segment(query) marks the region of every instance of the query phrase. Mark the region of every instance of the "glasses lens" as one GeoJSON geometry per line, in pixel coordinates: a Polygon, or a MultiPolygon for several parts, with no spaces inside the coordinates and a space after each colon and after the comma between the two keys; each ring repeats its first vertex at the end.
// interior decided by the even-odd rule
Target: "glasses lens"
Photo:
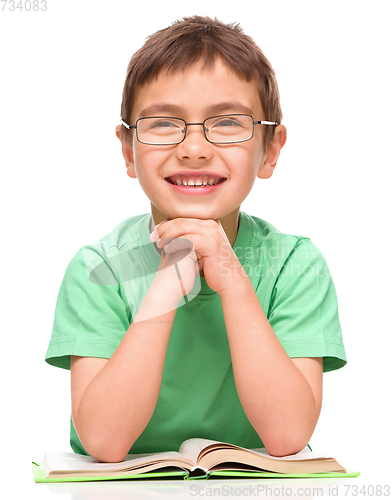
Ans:
{"type": "Polygon", "coordinates": [[[181,142],[184,136],[185,122],[180,119],[165,117],[154,117],[150,118],[142,118],[137,121],[137,132],[139,141],[149,144],[173,144],[181,142]]]}
{"type": "Polygon", "coordinates": [[[205,123],[206,133],[207,137],[211,142],[222,143],[238,142],[250,139],[253,134],[253,118],[248,115],[228,115],[226,116],[221,116],[209,118],[205,123]]]}

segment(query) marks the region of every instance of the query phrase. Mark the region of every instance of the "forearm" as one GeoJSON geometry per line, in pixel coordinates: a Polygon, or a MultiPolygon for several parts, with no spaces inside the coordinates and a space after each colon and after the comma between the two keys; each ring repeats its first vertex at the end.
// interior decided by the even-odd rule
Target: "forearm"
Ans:
{"type": "Polygon", "coordinates": [[[289,357],[280,343],[266,317],[258,298],[248,277],[241,276],[236,284],[235,290],[230,290],[221,295],[222,306],[230,348],[237,391],[244,411],[269,452],[274,455],[285,455],[298,452],[305,446],[312,434],[318,420],[319,412],[312,390],[307,380],[289,357]]]}
{"type": "Polygon", "coordinates": [[[87,452],[102,461],[117,461],[122,460],[148,423],[154,411],[159,394],[168,343],[176,312],[176,301],[165,295],[157,287],[151,286],[134,321],[130,326],[115,352],[98,374],[94,377],[83,393],[76,413],[73,417],[76,431],[87,452]],[[139,321],[153,308],[156,316],[147,320],[139,321]]]}

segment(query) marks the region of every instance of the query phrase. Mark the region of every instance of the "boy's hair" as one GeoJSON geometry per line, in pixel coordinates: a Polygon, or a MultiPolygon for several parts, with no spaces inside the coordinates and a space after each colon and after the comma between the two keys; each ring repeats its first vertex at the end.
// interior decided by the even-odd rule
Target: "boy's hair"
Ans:
{"type": "MultiPolygon", "coordinates": [[[[244,34],[238,24],[226,24],[208,17],[192,16],[175,22],[169,27],[159,31],[148,37],[146,42],[132,57],[129,63],[123,93],[121,111],[121,118],[129,124],[135,96],[137,89],[151,80],[163,71],[168,72],[183,71],[189,66],[201,60],[206,68],[212,67],[217,57],[241,79],[248,81],[254,80],[258,86],[262,107],[265,114],[265,120],[281,123],[282,117],[278,87],[274,71],[269,62],[252,38],[244,34]]],[[[265,126],[263,145],[267,147],[274,134],[275,126],[265,126]]],[[[130,138],[128,129],[121,126],[121,138],[130,138]]]]}

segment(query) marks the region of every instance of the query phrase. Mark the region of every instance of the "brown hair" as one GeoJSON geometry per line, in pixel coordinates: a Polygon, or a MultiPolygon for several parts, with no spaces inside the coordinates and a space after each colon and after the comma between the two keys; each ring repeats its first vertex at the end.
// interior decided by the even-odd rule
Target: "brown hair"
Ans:
{"type": "MultiPolygon", "coordinates": [[[[163,71],[169,72],[184,71],[186,67],[200,60],[204,60],[204,67],[211,67],[216,57],[220,58],[238,77],[247,81],[255,80],[258,85],[260,97],[266,120],[280,123],[282,119],[278,87],[273,68],[253,39],[244,33],[238,24],[226,24],[208,17],[193,16],[184,18],[175,22],[170,26],[157,32],[150,36],[142,47],[133,55],[129,63],[123,91],[121,110],[121,117],[129,125],[135,94],[138,88],[149,81],[163,71]]],[[[274,126],[265,126],[264,147],[268,145],[274,133],[274,126]]],[[[128,137],[128,130],[122,125],[121,130],[121,138],[128,137]]]]}

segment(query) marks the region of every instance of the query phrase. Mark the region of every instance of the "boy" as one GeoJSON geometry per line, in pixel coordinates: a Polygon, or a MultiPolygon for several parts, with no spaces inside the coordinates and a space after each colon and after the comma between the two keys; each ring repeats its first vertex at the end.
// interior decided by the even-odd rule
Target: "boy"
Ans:
{"type": "Polygon", "coordinates": [[[129,176],[137,179],[151,202],[151,213],[128,218],[98,243],[81,248],[69,265],[59,292],[52,335],[45,361],[71,371],[72,414],[71,425],[71,446],[75,452],[89,454],[101,461],[115,462],[123,460],[126,454],[176,450],[186,438],[197,437],[229,442],[248,448],[266,447],[270,454],[278,456],[293,454],[305,447],[315,428],[322,406],[322,373],[342,367],[346,362],[339,321],[335,290],[324,259],[308,238],[283,234],[263,220],[240,211],[240,205],[248,195],[256,178],[270,178],[286,140],[274,71],[257,45],[237,27],[194,15],[152,35],[130,61],[123,94],[120,125],[116,128],[129,176]]]}

